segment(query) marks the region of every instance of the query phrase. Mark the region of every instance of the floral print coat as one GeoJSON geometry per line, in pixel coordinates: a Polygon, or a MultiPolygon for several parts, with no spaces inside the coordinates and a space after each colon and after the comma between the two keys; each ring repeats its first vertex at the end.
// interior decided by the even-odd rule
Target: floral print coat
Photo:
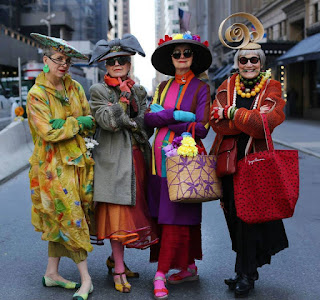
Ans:
{"type": "Polygon", "coordinates": [[[41,72],[37,78],[35,84],[28,93],[27,102],[27,110],[29,126],[35,147],[33,154],[29,161],[31,166],[29,173],[32,204],[32,223],[37,231],[43,232],[41,239],[61,243],[69,250],[76,251],[83,249],[87,251],[92,251],[88,226],[89,216],[92,211],[93,159],[87,155],[84,137],[93,134],[95,128],[88,132],[78,125],[77,117],[90,115],[90,108],[82,86],[68,75],[63,77],[65,88],[69,101],[65,102],[64,91],[58,92],[41,72]],[[61,129],[53,129],[49,121],[58,118],[67,120],[61,129]]]}

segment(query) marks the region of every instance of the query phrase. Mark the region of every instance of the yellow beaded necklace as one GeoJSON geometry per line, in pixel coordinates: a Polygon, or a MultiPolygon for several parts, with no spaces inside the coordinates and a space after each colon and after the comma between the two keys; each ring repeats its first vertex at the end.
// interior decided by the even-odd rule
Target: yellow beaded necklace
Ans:
{"type": "MultiPolygon", "coordinates": [[[[264,76],[265,75],[260,75],[261,77],[261,81],[256,83],[252,89],[247,88],[243,82],[241,82],[241,78],[239,74],[236,77],[235,82],[235,86],[237,94],[241,96],[243,98],[249,98],[258,94],[263,87],[268,77],[264,76]]],[[[252,84],[251,84],[252,86],[254,85],[252,84]]]]}

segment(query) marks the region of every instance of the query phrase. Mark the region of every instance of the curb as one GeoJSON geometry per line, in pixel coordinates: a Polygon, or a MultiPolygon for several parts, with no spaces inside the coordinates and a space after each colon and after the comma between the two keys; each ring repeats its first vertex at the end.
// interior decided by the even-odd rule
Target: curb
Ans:
{"type": "Polygon", "coordinates": [[[294,146],[291,144],[273,138],[273,142],[290,148],[295,149],[306,154],[313,156],[317,158],[320,158],[320,154],[302,147],[294,146]]]}
{"type": "Polygon", "coordinates": [[[18,175],[23,171],[29,168],[30,165],[29,162],[27,164],[18,169],[14,171],[10,174],[1,179],[0,180],[0,186],[8,181],[18,175]]]}

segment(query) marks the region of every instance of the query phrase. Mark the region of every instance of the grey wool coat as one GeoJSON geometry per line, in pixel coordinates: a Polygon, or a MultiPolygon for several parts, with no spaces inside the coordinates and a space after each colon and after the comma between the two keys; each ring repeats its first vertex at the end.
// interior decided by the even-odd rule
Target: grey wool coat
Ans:
{"type": "Polygon", "coordinates": [[[93,85],[90,89],[90,104],[93,115],[98,125],[95,138],[99,144],[93,151],[93,157],[95,161],[94,178],[94,201],[124,205],[135,205],[136,199],[136,189],[135,174],[132,153],[132,137],[134,137],[143,152],[146,160],[146,164],[149,165],[150,155],[150,146],[148,140],[148,135],[144,123],[144,116],[146,109],[146,91],[142,86],[134,85],[132,89],[131,97],[134,97],[138,110],[134,117],[130,118],[130,109],[129,104],[126,112],[119,104],[120,92],[119,87],[111,87],[104,83],[99,83],[93,85]]]}

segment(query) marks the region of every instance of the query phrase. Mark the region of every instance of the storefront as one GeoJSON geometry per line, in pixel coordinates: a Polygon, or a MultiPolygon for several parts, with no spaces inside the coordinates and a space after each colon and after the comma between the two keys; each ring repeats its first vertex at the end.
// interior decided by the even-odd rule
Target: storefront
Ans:
{"type": "Polygon", "coordinates": [[[284,78],[287,97],[287,112],[290,117],[302,117],[306,119],[320,119],[320,33],[317,33],[301,41],[280,57],[277,59],[277,63],[285,72],[284,78]]]}

